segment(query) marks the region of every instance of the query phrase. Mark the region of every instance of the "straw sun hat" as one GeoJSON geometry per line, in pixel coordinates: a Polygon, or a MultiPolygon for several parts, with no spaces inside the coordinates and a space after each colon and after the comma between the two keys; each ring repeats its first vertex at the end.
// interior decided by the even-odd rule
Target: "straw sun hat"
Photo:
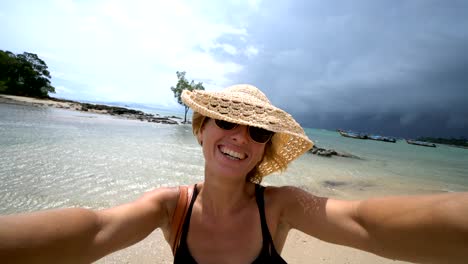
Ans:
{"type": "Polygon", "coordinates": [[[183,102],[193,110],[205,116],[215,119],[223,120],[242,125],[258,127],[275,132],[271,140],[271,145],[273,153],[272,158],[268,159],[264,158],[257,168],[258,177],[262,177],[274,172],[284,170],[287,166],[287,164],[307,151],[313,146],[312,141],[308,138],[303,129],[294,119],[291,115],[280,109],[272,105],[266,96],[257,88],[251,85],[242,84],[228,87],[222,91],[217,92],[213,91],[195,90],[192,91],[184,90],[181,97],[183,102]]]}

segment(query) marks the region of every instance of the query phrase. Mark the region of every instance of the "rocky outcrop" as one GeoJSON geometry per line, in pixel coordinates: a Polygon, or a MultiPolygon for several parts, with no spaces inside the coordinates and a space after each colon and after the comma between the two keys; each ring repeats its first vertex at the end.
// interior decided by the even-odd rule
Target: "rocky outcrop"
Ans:
{"type": "Polygon", "coordinates": [[[361,159],[360,157],[344,152],[339,152],[333,149],[330,149],[320,148],[314,145],[313,148],[308,151],[308,153],[314,154],[319,156],[328,157],[336,156],[343,157],[359,159],[361,159]]]}
{"type": "Polygon", "coordinates": [[[43,107],[52,107],[80,111],[104,114],[108,114],[125,118],[156,123],[169,124],[179,124],[178,117],[174,116],[166,117],[162,117],[158,115],[148,114],[141,111],[127,108],[97,104],[82,103],[74,101],[55,98],[46,98],[48,99],[5,95],[0,95],[0,103],[4,103],[24,105],[43,107]]]}
{"type": "Polygon", "coordinates": [[[178,124],[179,122],[172,119],[180,119],[174,116],[170,117],[161,117],[158,115],[148,114],[138,110],[130,109],[122,107],[110,106],[98,104],[81,103],[81,111],[110,114],[111,115],[125,117],[125,118],[156,123],[171,124],[178,124]]]}

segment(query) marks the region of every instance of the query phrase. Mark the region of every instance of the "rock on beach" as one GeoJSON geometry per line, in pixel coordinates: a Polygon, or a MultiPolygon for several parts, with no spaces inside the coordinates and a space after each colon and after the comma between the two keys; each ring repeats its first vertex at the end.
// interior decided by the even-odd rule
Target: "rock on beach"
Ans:
{"type": "Polygon", "coordinates": [[[308,153],[309,153],[324,157],[329,157],[336,156],[350,158],[361,159],[360,157],[353,155],[349,153],[341,152],[339,152],[333,149],[327,149],[318,147],[314,145],[313,148],[308,151],[308,153]]]}

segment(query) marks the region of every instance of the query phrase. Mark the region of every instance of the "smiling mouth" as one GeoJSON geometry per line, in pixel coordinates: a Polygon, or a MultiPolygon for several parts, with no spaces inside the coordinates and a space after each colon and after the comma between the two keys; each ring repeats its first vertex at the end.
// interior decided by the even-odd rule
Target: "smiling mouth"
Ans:
{"type": "Polygon", "coordinates": [[[240,153],[227,148],[228,147],[222,146],[218,148],[221,152],[223,154],[227,157],[233,160],[243,160],[248,157],[247,156],[245,153],[240,153]]]}

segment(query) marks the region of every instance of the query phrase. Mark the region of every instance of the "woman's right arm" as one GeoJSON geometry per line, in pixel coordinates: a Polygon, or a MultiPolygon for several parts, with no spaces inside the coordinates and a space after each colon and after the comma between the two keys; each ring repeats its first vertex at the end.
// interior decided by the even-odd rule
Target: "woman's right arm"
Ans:
{"type": "Polygon", "coordinates": [[[143,239],[157,228],[167,229],[170,223],[170,211],[177,201],[178,193],[177,188],[161,188],[150,192],[133,202],[108,209],[96,211],[80,208],[60,209],[0,217],[0,258],[7,263],[54,263],[58,262],[75,263],[89,263],[115,251],[129,246],[143,239]]]}

